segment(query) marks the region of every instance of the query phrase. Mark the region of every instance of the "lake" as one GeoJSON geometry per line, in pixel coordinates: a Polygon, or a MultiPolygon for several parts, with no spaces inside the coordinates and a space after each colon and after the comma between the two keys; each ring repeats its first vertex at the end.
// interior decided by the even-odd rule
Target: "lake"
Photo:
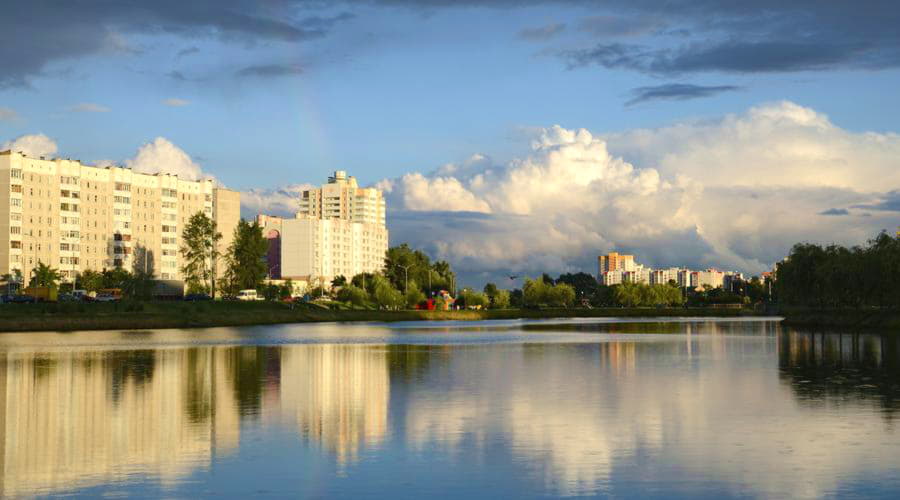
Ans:
{"type": "Polygon", "coordinates": [[[896,334],[817,332],[782,327],[776,319],[703,320],[579,320],[317,324],[189,330],[0,334],[0,494],[13,497],[38,495],[179,497],[218,496],[426,498],[510,498],[571,496],[658,497],[900,497],[900,343],[896,334]]]}

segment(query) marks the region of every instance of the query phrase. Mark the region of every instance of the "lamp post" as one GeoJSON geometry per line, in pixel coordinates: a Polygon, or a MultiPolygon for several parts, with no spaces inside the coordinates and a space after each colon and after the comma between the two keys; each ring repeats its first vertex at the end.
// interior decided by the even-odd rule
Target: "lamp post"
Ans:
{"type": "Polygon", "coordinates": [[[408,269],[415,266],[411,265],[403,266],[398,264],[397,267],[404,269],[405,275],[405,281],[404,294],[408,294],[408,269]]]}

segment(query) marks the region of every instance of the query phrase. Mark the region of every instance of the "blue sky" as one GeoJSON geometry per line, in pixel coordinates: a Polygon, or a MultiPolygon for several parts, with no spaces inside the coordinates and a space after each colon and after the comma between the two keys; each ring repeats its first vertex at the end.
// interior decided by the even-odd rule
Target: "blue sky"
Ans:
{"type": "MultiPolygon", "coordinates": [[[[823,116],[843,134],[879,133],[890,143],[900,128],[900,34],[900,8],[891,2],[819,3],[760,2],[751,7],[737,2],[629,2],[503,1],[473,2],[378,0],[351,2],[245,1],[177,3],[165,0],[157,2],[18,2],[17,14],[0,21],[1,54],[8,63],[0,72],[0,142],[39,132],[55,141],[60,155],[87,161],[127,162],[141,146],[161,136],[189,155],[205,171],[236,190],[280,190],[291,184],[319,183],[334,169],[347,169],[367,185],[418,171],[428,176],[444,164],[463,164],[474,154],[487,155],[494,170],[531,154],[536,132],[558,124],[568,130],[587,129],[597,138],[724,119],[770,103],[789,102],[823,116]]],[[[900,186],[886,185],[880,193],[868,186],[843,183],[835,186],[878,201],[900,186]]],[[[557,264],[562,270],[583,266],[593,249],[584,248],[557,264]]],[[[720,255],[692,264],[739,265],[720,255]]],[[[418,211],[403,198],[394,198],[393,209],[418,211]]],[[[627,248],[629,244],[605,239],[606,248],[627,248]]],[[[626,156],[638,169],[658,169],[659,165],[638,163],[626,156]]],[[[628,149],[609,141],[610,152],[628,149]]],[[[447,258],[463,257],[445,249],[447,258]]]]}

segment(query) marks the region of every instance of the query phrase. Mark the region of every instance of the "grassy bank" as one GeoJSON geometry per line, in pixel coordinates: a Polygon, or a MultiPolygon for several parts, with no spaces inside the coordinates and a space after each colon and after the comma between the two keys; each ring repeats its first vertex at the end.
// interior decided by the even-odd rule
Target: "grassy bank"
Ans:
{"type": "Polygon", "coordinates": [[[731,309],[697,308],[686,309],[624,308],[590,309],[545,309],[541,310],[519,309],[475,311],[414,311],[333,310],[313,305],[300,304],[292,309],[285,304],[262,302],[148,302],[144,303],[106,303],[12,304],[0,305],[0,331],[54,331],[144,329],[235,326],[308,322],[367,321],[466,320],[579,317],[636,317],[733,316],[752,315],[751,311],[731,309]]]}
{"type": "Polygon", "coordinates": [[[900,309],[830,309],[781,307],[779,313],[785,317],[784,324],[794,326],[829,328],[869,329],[877,329],[900,330],[900,309]]]}

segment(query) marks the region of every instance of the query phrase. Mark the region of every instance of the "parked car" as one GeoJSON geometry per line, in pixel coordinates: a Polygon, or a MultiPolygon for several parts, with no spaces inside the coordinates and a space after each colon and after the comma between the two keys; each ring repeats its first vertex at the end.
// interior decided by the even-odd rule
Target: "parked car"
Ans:
{"type": "Polygon", "coordinates": [[[94,300],[96,302],[115,302],[120,300],[120,297],[114,295],[110,293],[104,293],[98,293],[94,300]]]}
{"type": "Polygon", "coordinates": [[[256,289],[246,289],[238,291],[237,299],[243,301],[251,301],[262,300],[262,298],[258,296],[256,289]]]}
{"type": "Polygon", "coordinates": [[[14,295],[8,296],[10,295],[4,297],[4,302],[11,303],[37,303],[37,298],[30,295],[21,294],[19,295],[14,295]]]}
{"type": "Polygon", "coordinates": [[[213,299],[210,296],[204,293],[195,293],[191,294],[184,295],[184,301],[208,301],[213,299]]]}
{"type": "Polygon", "coordinates": [[[57,300],[60,302],[79,302],[80,300],[79,298],[72,294],[68,293],[61,293],[63,294],[59,294],[57,300]]]}

